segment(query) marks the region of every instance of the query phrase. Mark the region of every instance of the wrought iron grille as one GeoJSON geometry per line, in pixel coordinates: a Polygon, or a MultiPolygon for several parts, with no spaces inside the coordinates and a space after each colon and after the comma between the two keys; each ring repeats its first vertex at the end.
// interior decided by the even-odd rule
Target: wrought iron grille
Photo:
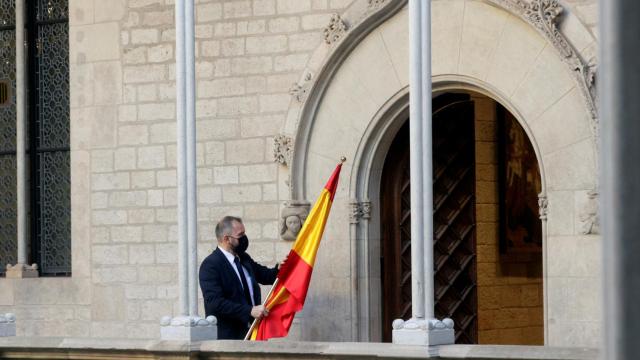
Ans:
{"type": "Polygon", "coordinates": [[[8,82],[11,88],[9,105],[0,107],[0,275],[5,273],[5,265],[16,263],[16,225],[17,220],[16,197],[16,157],[15,152],[16,136],[15,75],[15,28],[14,23],[15,15],[14,0],[0,0],[0,79],[8,82]]]}
{"type": "Polygon", "coordinates": [[[68,15],[68,0],[37,0],[37,21],[45,21],[66,22],[68,15]]]}
{"type": "Polygon", "coordinates": [[[29,113],[30,118],[29,137],[31,178],[32,246],[32,256],[39,265],[41,275],[68,275],[71,271],[70,182],[70,165],[69,66],[68,25],[68,0],[38,0],[30,3],[36,5],[28,7],[28,44],[30,84],[29,113]]]}
{"type": "Polygon", "coordinates": [[[6,264],[15,264],[17,252],[16,235],[16,194],[15,190],[16,186],[16,165],[15,156],[6,155],[0,157],[0,259],[2,266],[0,266],[0,272],[4,274],[6,264]]]}
{"type": "Polygon", "coordinates": [[[15,0],[0,0],[0,26],[7,26],[13,28],[15,23],[15,0]]]}
{"type": "MultiPolygon", "coordinates": [[[[35,0],[26,2],[27,10],[27,56],[29,65],[28,80],[28,162],[29,166],[31,245],[32,257],[31,262],[39,263],[41,275],[65,275],[71,272],[70,220],[69,83],[68,0],[35,0]]],[[[9,106],[0,108],[0,274],[4,273],[6,264],[16,262],[16,225],[17,221],[16,196],[16,153],[15,50],[15,0],[0,0],[0,80],[8,80],[11,86],[9,106]]]]}

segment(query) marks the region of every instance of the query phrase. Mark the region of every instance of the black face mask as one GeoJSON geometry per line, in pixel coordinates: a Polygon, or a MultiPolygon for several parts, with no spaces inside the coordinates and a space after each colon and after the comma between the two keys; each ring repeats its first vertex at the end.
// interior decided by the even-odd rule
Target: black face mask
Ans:
{"type": "Polygon", "coordinates": [[[246,235],[244,235],[238,238],[238,245],[234,247],[234,250],[237,255],[243,255],[246,251],[248,247],[249,243],[248,239],[246,235]]]}

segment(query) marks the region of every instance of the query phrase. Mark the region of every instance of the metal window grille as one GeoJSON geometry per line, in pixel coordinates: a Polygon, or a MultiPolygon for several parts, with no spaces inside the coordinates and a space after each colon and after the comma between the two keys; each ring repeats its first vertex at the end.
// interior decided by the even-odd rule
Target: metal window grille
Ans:
{"type": "MultiPolygon", "coordinates": [[[[69,57],[68,32],[68,0],[30,0],[26,3],[26,54],[28,63],[27,90],[28,111],[27,138],[27,156],[29,196],[29,210],[28,219],[31,248],[31,261],[39,264],[40,274],[46,276],[69,275],[71,271],[70,177],[69,57]]],[[[7,90],[0,89],[0,98],[5,95],[7,102],[0,110],[0,276],[5,272],[4,264],[16,262],[17,243],[16,174],[16,107],[15,90],[16,86],[15,47],[15,0],[0,0],[0,80],[7,79],[7,90]]]]}

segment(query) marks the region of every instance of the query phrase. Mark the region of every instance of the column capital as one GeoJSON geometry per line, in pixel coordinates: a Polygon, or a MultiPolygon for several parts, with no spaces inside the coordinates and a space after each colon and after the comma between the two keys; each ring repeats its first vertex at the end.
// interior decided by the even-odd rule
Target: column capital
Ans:
{"type": "Polygon", "coordinates": [[[371,201],[361,201],[354,199],[352,199],[349,204],[350,208],[349,218],[351,224],[355,224],[359,223],[361,219],[369,220],[371,217],[371,201]]]}

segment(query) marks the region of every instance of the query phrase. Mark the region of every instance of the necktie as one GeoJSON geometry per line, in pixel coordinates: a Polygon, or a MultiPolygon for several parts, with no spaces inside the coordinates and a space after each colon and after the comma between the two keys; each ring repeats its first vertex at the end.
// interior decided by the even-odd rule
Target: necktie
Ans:
{"type": "Polygon", "coordinates": [[[234,263],[239,273],[244,293],[245,298],[248,304],[252,306],[252,303],[248,284],[242,267],[240,261],[239,257],[235,256],[234,263]]]}

